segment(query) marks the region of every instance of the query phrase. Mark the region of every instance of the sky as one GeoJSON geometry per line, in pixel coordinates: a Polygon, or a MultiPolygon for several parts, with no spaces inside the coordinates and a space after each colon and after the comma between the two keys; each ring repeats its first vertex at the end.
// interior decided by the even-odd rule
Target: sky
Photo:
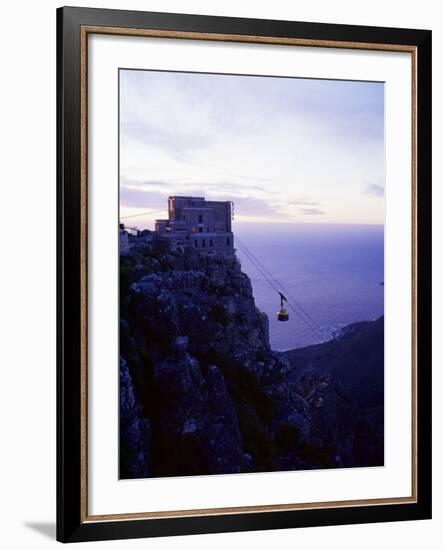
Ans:
{"type": "Polygon", "coordinates": [[[171,195],[203,196],[211,200],[234,200],[236,221],[253,224],[301,223],[342,224],[384,224],[384,83],[150,71],[120,70],[120,216],[129,225],[129,220],[139,228],[153,228],[154,218],[166,217],[167,197],[171,195]],[[156,213],[130,218],[123,218],[144,212],[156,213]]]}

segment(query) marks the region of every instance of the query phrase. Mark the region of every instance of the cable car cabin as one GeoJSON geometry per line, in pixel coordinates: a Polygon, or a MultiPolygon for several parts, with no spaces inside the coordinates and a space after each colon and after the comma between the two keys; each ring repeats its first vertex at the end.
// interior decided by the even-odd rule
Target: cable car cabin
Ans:
{"type": "Polygon", "coordinates": [[[279,291],[280,299],[280,309],[277,313],[277,320],[280,321],[288,321],[289,319],[289,315],[288,311],[284,308],[284,302],[287,301],[286,297],[280,292],[279,291]]]}
{"type": "Polygon", "coordinates": [[[280,321],[288,321],[289,319],[289,314],[287,310],[283,308],[281,308],[277,313],[277,320],[280,321]]]}

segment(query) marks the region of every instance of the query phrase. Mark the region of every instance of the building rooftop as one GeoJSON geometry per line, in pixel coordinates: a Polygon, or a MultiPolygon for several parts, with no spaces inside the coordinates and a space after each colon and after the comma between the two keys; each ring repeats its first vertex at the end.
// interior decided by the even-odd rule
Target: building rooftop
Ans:
{"type": "Polygon", "coordinates": [[[204,201],[205,199],[204,197],[196,196],[184,196],[176,195],[172,195],[167,198],[169,199],[175,198],[184,199],[200,200],[204,201]]]}

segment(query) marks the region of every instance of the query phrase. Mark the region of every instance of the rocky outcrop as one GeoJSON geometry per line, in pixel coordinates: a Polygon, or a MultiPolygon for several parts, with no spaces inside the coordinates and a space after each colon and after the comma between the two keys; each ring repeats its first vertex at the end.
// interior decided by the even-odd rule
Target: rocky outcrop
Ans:
{"type": "Polygon", "coordinates": [[[325,467],[354,466],[368,456],[373,466],[380,458],[373,448],[379,444],[370,425],[361,415],[359,405],[344,388],[343,381],[324,368],[310,371],[306,362],[270,349],[267,317],[256,308],[250,281],[235,256],[205,256],[190,247],[172,247],[165,237],[134,241],[121,259],[120,269],[121,281],[120,377],[121,399],[121,476],[128,477],[210,474],[325,467]]]}
{"type": "MultiPolygon", "coordinates": [[[[349,454],[349,459],[356,465],[361,466],[379,464],[383,463],[384,413],[384,318],[382,317],[374,321],[356,323],[345,327],[332,341],[286,352],[285,356],[289,359],[292,369],[292,377],[297,380],[302,389],[313,380],[326,377],[341,387],[342,397],[339,402],[343,404],[346,396],[352,396],[355,409],[353,424],[345,431],[352,436],[346,444],[349,454]]],[[[338,421],[337,426],[343,429],[342,423],[338,421]]],[[[323,427],[327,426],[327,418],[323,427]]],[[[323,403],[318,409],[323,408],[323,403]]]]}
{"type": "Polygon", "coordinates": [[[125,360],[120,357],[120,477],[124,479],[146,477],[150,475],[150,458],[151,436],[150,427],[148,419],[140,417],[141,410],[134,393],[134,388],[131,376],[125,360]]]}

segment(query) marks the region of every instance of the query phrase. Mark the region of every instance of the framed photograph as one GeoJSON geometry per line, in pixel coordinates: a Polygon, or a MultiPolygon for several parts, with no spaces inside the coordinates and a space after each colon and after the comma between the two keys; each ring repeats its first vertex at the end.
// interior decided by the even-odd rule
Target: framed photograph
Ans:
{"type": "Polygon", "coordinates": [[[57,13],[58,133],[58,461],[57,539],[63,542],[421,519],[431,518],[431,31],[79,8],[60,8],[57,13]]]}

